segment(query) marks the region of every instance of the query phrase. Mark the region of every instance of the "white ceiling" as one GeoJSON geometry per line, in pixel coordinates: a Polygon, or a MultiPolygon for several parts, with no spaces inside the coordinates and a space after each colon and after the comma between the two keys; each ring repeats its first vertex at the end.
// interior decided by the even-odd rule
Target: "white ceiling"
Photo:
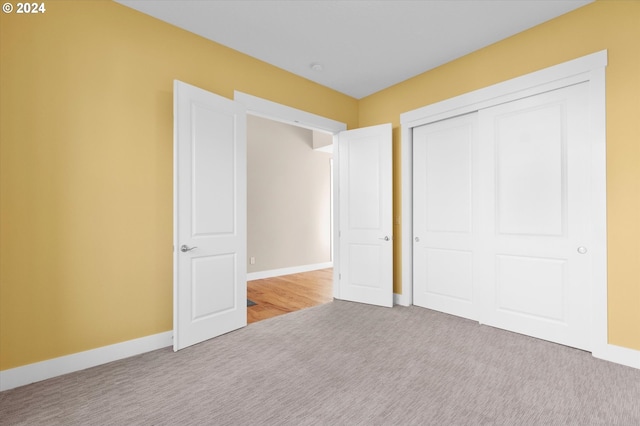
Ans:
{"type": "Polygon", "coordinates": [[[287,0],[237,0],[233,1],[211,0],[116,0],[117,2],[343,93],[359,99],[587,4],[594,0],[421,0],[407,1],[287,0]],[[314,63],[322,64],[323,71],[316,71],[310,67],[314,63]]]}

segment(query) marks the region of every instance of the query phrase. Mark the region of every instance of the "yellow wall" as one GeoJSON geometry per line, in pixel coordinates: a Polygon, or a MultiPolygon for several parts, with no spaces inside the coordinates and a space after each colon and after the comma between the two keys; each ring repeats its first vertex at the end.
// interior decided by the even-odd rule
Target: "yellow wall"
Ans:
{"type": "Polygon", "coordinates": [[[357,127],[357,100],[338,93],[109,1],[49,1],[44,15],[0,14],[0,371],[14,367],[170,330],[172,326],[172,103],[173,79],[179,79],[232,99],[235,89],[346,123],[350,127],[357,127]]]}
{"type": "MultiPolygon", "coordinates": [[[[359,125],[363,127],[388,122],[394,123],[394,216],[400,217],[400,114],[411,110],[607,48],[609,64],[606,70],[607,110],[607,173],[609,336],[610,343],[640,350],[640,1],[611,1],[605,0],[594,3],[413,78],[363,99],[359,102],[359,125]]],[[[396,261],[395,292],[401,292],[399,262],[396,261]]],[[[396,238],[396,257],[400,257],[400,238],[396,238]]],[[[400,237],[400,226],[396,226],[395,235],[400,237]]]]}

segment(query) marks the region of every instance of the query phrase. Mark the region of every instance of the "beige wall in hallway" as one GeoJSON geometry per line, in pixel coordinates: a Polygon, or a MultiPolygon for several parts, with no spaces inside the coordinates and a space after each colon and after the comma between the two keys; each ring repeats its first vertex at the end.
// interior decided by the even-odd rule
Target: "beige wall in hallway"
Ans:
{"type": "Polygon", "coordinates": [[[251,257],[255,257],[256,263],[247,265],[249,273],[329,262],[331,258],[330,247],[330,154],[313,150],[313,131],[254,116],[247,116],[247,159],[248,163],[247,196],[248,262],[251,257]]]}

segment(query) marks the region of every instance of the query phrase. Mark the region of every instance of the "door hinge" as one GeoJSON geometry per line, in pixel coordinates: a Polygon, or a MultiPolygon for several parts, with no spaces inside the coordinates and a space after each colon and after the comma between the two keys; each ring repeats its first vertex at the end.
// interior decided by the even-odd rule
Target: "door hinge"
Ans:
{"type": "Polygon", "coordinates": [[[341,273],[339,273],[339,280],[341,280],[341,273]]]}

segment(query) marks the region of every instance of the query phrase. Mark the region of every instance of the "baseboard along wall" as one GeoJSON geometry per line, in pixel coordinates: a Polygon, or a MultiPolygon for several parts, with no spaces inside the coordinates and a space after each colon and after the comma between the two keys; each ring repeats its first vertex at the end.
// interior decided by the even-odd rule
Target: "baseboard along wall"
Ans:
{"type": "Polygon", "coordinates": [[[592,351],[592,355],[597,358],[607,361],[638,369],[640,369],[640,351],[609,344],[607,344],[600,348],[596,348],[592,351]]]}
{"type": "Polygon", "coordinates": [[[325,262],[323,263],[297,266],[293,267],[284,268],[262,271],[247,273],[247,281],[276,277],[280,276],[313,271],[322,269],[333,268],[333,262],[325,262]]]}
{"type": "Polygon", "coordinates": [[[0,372],[0,391],[8,390],[21,386],[78,371],[126,358],[173,345],[173,331],[165,332],[115,344],[73,354],[6,370],[0,372]]]}

